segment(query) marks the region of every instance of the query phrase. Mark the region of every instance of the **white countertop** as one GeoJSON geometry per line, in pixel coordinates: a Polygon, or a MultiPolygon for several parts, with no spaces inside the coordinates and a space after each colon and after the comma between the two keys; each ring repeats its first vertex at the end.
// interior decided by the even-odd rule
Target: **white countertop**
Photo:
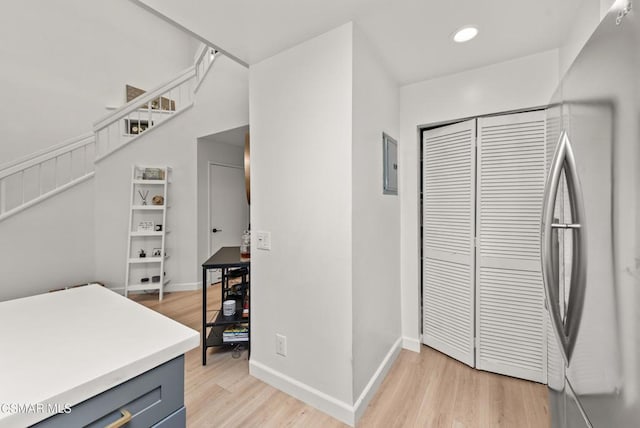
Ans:
{"type": "Polygon", "coordinates": [[[0,427],[28,426],[52,415],[46,412],[22,413],[6,413],[7,405],[43,403],[46,409],[47,404],[74,405],[111,388],[199,346],[199,333],[99,285],[88,286],[34,296],[0,303],[0,427]]]}

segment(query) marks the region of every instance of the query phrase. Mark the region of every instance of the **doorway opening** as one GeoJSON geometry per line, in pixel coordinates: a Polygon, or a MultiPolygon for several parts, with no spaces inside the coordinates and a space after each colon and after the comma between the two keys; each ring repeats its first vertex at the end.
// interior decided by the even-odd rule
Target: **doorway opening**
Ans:
{"type": "MultiPolygon", "coordinates": [[[[223,246],[239,246],[244,231],[249,229],[249,205],[245,185],[244,160],[244,151],[245,139],[249,131],[249,125],[236,128],[198,138],[197,143],[198,216],[198,259],[200,264],[223,246]]],[[[211,271],[207,283],[211,284],[219,281],[219,272],[211,271]]]]}

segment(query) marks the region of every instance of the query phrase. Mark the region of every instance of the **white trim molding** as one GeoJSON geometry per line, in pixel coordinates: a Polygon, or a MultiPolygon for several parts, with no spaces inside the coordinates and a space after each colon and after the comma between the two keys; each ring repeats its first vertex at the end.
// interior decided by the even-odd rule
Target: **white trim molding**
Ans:
{"type": "Polygon", "coordinates": [[[191,283],[180,283],[172,284],[170,281],[164,288],[164,292],[176,292],[191,291],[195,291],[201,289],[201,283],[197,282],[191,283]]]}
{"type": "Polygon", "coordinates": [[[337,399],[304,383],[292,378],[261,363],[252,358],[249,363],[249,373],[258,379],[294,397],[351,426],[355,425],[354,417],[355,417],[354,407],[346,402],[337,399]]]}
{"type": "Polygon", "coordinates": [[[366,410],[369,403],[374,396],[401,351],[402,338],[398,338],[391,347],[386,355],[355,403],[351,405],[273,369],[253,359],[249,360],[249,373],[258,379],[310,405],[350,426],[354,426],[366,410]]]}
{"type": "MultiPolygon", "coordinates": [[[[197,282],[189,283],[179,283],[173,284],[170,282],[164,286],[164,292],[175,292],[192,291],[201,290],[201,283],[197,282]]],[[[124,286],[120,286],[116,287],[106,287],[111,290],[120,294],[124,294],[124,286]]],[[[146,292],[143,290],[139,291],[130,291],[129,294],[140,294],[146,292]]]]}
{"type": "Polygon", "coordinates": [[[402,338],[402,348],[405,349],[415,352],[420,353],[421,351],[421,339],[410,338],[406,336],[402,338]]]}
{"type": "Polygon", "coordinates": [[[361,418],[367,409],[368,405],[375,395],[401,351],[401,343],[403,342],[403,338],[398,338],[392,346],[374,374],[354,404],[354,414],[356,423],[361,418]]]}

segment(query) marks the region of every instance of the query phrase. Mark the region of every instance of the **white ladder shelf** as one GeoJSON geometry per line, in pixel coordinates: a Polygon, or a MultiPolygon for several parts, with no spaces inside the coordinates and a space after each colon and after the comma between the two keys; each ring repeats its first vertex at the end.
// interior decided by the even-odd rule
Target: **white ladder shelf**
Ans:
{"type": "Polygon", "coordinates": [[[165,262],[169,257],[166,250],[166,223],[168,204],[167,193],[171,168],[166,166],[154,166],[134,165],[132,169],[131,188],[125,286],[125,296],[134,291],[158,290],[159,300],[163,299],[164,288],[169,282],[165,272],[165,262]]]}

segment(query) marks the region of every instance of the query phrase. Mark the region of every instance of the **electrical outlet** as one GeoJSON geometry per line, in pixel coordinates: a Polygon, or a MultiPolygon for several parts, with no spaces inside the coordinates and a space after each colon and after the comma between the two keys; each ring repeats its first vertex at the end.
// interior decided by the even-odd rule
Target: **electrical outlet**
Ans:
{"type": "Polygon", "coordinates": [[[287,353],[287,349],[286,336],[280,334],[276,334],[276,353],[279,355],[286,357],[287,353]]]}
{"type": "Polygon", "coordinates": [[[257,248],[263,250],[271,250],[271,233],[266,231],[258,231],[257,234],[257,248]]]}

